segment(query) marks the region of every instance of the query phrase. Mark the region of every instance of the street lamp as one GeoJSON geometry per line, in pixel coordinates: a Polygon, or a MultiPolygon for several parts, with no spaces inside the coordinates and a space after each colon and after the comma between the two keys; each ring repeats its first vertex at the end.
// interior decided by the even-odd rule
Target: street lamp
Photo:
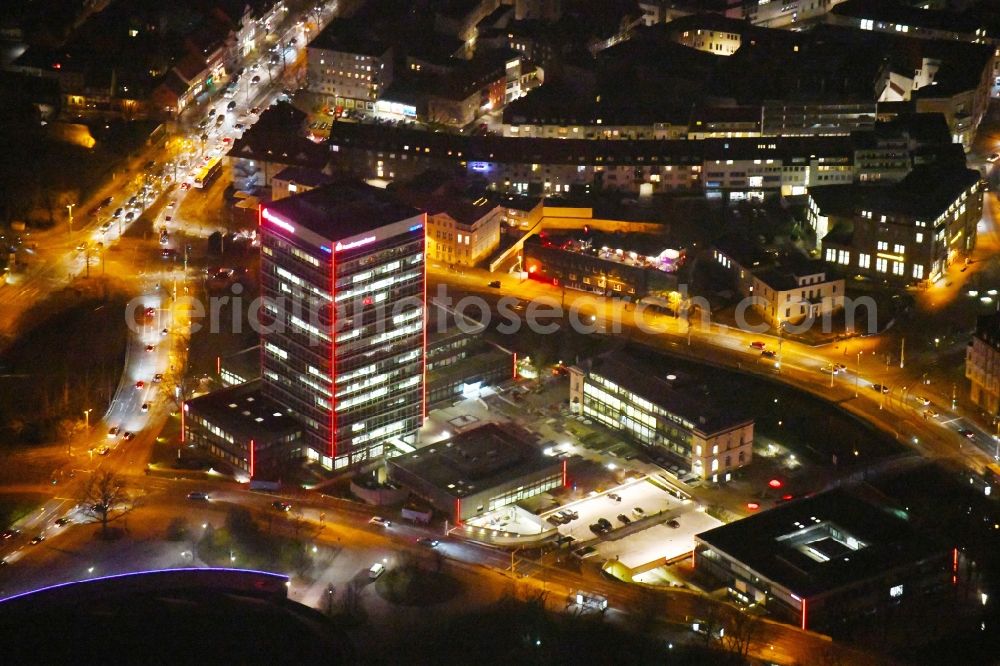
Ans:
{"type": "Polygon", "coordinates": [[[73,214],[73,208],[79,204],[74,203],[65,205],[68,211],[69,232],[70,236],[72,234],[73,214]]]}
{"type": "Polygon", "coordinates": [[[857,398],[859,395],[858,388],[859,390],[860,365],[861,356],[863,352],[859,350],[857,354],[857,361],[855,383],[855,397],[857,398]]]}
{"type": "Polygon", "coordinates": [[[92,407],[91,409],[87,409],[83,412],[85,416],[85,431],[89,431],[89,415],[92,411],[92,407]]]}

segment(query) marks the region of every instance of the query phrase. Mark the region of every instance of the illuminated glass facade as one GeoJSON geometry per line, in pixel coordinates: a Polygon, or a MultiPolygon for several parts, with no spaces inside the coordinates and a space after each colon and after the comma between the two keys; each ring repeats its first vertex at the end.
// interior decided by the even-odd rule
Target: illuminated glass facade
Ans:
{"type": "Polygon", "coordinates": [[[423,215],[415,210],[393,203],[383,191],[354,184],[325,187],[275,203],[262,211],[262,315],[266,329],[262,337],[265,393],[291,409],[304,425],[304,455],[333,470],[359,464],[393,451],[392,443],[411,444],[424,416],[424,310],[425,284],[423,215]]]}
{"type": "Polygon", "coordinates": [[[715,482],[731,480],[732,472],[752,462],[754,420],[741,414],[738,409],[715,404],[690,381],[671,372],[671,361],[645,350],[628,348],[600,356],[570,370],[570,406],[572,410],[626,435],[646,449],[654,459],[664,464],[673,460],[699,477],[715,482]]]}

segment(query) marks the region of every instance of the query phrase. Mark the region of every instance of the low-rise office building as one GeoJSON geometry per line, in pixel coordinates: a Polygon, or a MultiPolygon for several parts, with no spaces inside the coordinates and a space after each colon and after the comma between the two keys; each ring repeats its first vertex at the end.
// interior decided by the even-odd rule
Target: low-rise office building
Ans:
{"type": "Polygon", "coordinates": [[[261,375],[261,357],[262,351],[259,344],[240,351],[217,359],[217,368],[220,381],[224,387],[236,386],[260,379],[261,375]]]}
{"type": "Polygon", "coordinates": [[[978,317],[975,333],[967,347],[965,366],[965,376],[970,382],[970,400],[993,417],[1000,414],[1000,314],[992,314],[978,317]]]}
{"type": "Polygon", "coordinates": [[[729,481],[734,471],[751,463],[755,421],[738,414],[734,406],[715,405],[681,374],[674,371],[668,359],[648,350],[627,348],[592,359],[587,363],[570,368],[570,406],[572,410],[626,435],[649,450],[654,459],[674,462],[701,478],[715,481],[729,481]]]}
{"type": "Polygon", "coordinates": [[[462,326],[458,325],[455,314],[431,304],[428,319],[426,362],[427,403],[430,410],[459,399],[479,397],[481,389],[508,381],[516,376],[515,364],[516,354],[485,339],[485,326],[462,315],[462,326]]]}
{"type": "Polygon", "coordinates": [[[389,460],[389,474],[393,480],[427,501],[457,524],[475,516],[510,505],[564,485],[566,472],[565,460],[545,456],[529,435],[513,426],[488,423],[451,438],[389,460]]]}
{"type": "Polygon", "coordinates": [[[966,168],[963,162],[941,162],[917,167],[901,181],[884,185],[854,184],[810,189],[807,216],[822,250],[823,259],[844,271],[883,281],[905,284],[938,280],[950,265],[969,256],[976,243],[977,226],[981,218],[983,197],[979,172],[966,168]]]}
{"type": "Polygon", "coordinates": [[[182,408],[183,441],[203,449],[236,469],[244,471],[251,477],[273,477],[287,461],[301,457],[297,450],[303,427],[281,406],[261,393],[261,380],[220,389],[185,401],[182,408]]]}
{"type": "Polygon", "coordinates": [[[834,490],[789,503],[695,536],[694,567],[718,579],[743,603],[757,603],[777,618],[806,630],[830,631],[854,622],[867,621],[905,606],[925,604],[929,608],[950,591],[957,571],[957,550],[919,533],[903,512],[862,499],[843,490],[834,490]]]}

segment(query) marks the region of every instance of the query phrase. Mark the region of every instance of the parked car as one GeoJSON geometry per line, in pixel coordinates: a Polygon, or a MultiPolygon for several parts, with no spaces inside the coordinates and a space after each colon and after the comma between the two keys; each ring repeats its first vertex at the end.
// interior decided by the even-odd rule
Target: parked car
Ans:
{"type": "Polygon", "coordinates": [[[369,570],[369,577],[372,581],[378,578],[385,572],[385,566],[381,563],[374,563],[369,570]]]}
{"type": "Polygon", "coordinates": [[[117,426],[117,425],[110,428],[108,433],[108,437],[110,438],[114,438],[115,437],[119,434],[120,430],[120,426],[117,426]]]}
{"type": "Polygon", "coordinates": [[[123,436],[123,440],[127,442],[133,440],[135,436],[135,434],[131,432],[125,432],[123,436]]]}
{"type": "Polygon", "coordinates": [[[391,521],[385,518],[378,516],[374,516],[369,519],[369,524],[379,525],[383,527],[388,527],[391,525],[391,521]]]}
{"type": "Polygon", "coordinates": [[[624,514],[618,514],[617,519],[621,522],[626,525],[630,524],[632,522],[630,518],[624,514]]]}
{"type": "Polygon", "coordinates": [[[149,403],[147,402],[148,403],[143,403],[141,407],[141,410],[143,413],[148,412],[149,408],[149,403]]]}
{"type": "Polygon", "coordinates": [[[769,350],[763,350],[760,357],[770,359],[775,359],[777,356],[776,352],[769,350]]]}
{"type": "Polygon", "coordinates": [[[680,527],[680,522],[676,519],[670,519],[666,524],[670,527],[676,529],[680,527]]]}
{"type": "Polygon", "coordinates": [[[501,282],[498,280],[493,280],[488,283],[489,288],[495,288],[499,289],[501,286],[501,282]]]}
{"type": "Polygon", "coordinates": [[[278,500],[271,503],[273,508],[279,511],[288,512],[291,510],[291,505],[290,503],[278,500]]]}
{"type": "Polygon", "coordinates": [[[417,539],[417,544],[433,548],[438,546],[440,542],[435,539],[427,537],[422,537],[417,539]]]}
{"type": "Polygon", "coordinates": [[[759,341],[752,341],[749,346],[754,349],[759,350],[764,350],[766,346],[765,342],[759,341]]]}
{"type": "Polygon", "coordinates": [[[187,494],[187,499],[192,500],[205,501],[209,501],[210,497],[208,493],[195,491],[187,494]]]}

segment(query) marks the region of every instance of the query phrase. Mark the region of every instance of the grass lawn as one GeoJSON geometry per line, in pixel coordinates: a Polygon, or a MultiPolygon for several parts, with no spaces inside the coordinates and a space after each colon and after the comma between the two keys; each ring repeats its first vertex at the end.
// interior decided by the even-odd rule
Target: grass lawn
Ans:
{"type": "Polygon", "coordinates": [[[48,499],[46,496],[38,494],[28,494],[2,493],[0,496],[0,525],[4,528],[9,527],[29,513],[37,509],[42,503],[48,499]]]}
{"type": "Polygon", "coordinates": [[[443,573],[429,570],[412,565],[405,565],[388,570],[376,580],[375,588],[381,597],[394,604],[410,606],[428,606],[445,602],[455,597],[460,591],[460,585],[457,580],[443,573]]]}

